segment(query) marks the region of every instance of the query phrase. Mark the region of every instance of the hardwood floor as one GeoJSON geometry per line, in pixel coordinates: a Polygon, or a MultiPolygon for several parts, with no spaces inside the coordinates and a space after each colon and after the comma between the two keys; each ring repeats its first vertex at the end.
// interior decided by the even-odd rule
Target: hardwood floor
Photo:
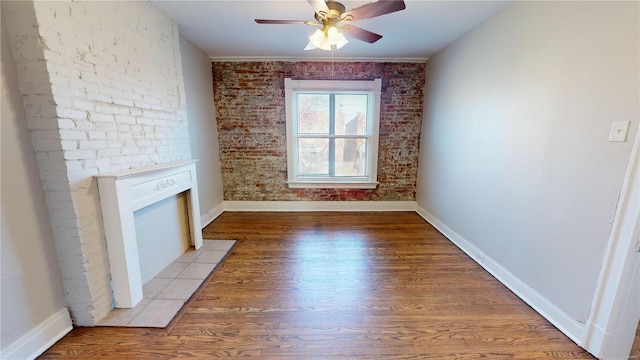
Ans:
{"type": "Polygon", "coordinates": [[[225,213],[204,229],[204,238],[239,240],[232,253],[175,324],[170,329],[77,328],[45,353],[41,358],[124,358],[259,357],[265,359],[422,359],[429,358],[458,359],[594,359],[520,300],[417,215],[409,212],[385,213],[225,213]]]}
{"type": "Polygon", "coordinates": [[[636,331],[636,334],[630,355],[629,359],[632,360],[640,360],[640,322],[636,331]]]}

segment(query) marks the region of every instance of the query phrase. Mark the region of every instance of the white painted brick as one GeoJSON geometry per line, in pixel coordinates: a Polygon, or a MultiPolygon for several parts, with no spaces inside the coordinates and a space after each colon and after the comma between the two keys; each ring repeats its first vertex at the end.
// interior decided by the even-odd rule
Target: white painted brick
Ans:
{"type": "Polygon", "coordinates": [[[59,134],[60,138],[67,140],[82,140],[87,138],[87,135],[85,131],[69,130],[61,130],[59,131],[60,135],[59,134]]]}
{"type": "Polygon", "coordinates": [[[34,141],[43,140],[59,140],[61,139],[60,130],[54,129],[52,130],[32,130],[31,133],[32,138],[34,141]]]}
{"type": "Polygon", "coordinates": [[[112,99],[111,96],[96,92],[87,91],[86,94],[86,99],[104,103],[112,103],[112,99]]]}
{"type": "MultiPolygon", "coordinates": [[[[123,94],[123,98],[135,101],[142,101],[143,99],[143,95],[140,93],[145,91],[141,89],[139,89],[138,92],[126,91],[123,94]]],[[[132,106],[134,106],[134,104],[129,105],[132,106]]]]}
{"type": "Polygon", "coordinates": [[[82,111],[70,109],[63,108],[59,107],[57,110],[57,115],[62,118],[67,118],[72,119],[83,120],[87,119],[87,113],[86,111],[82,111]]]}
{"type": "Polygon", "coordinates": [[[54,117],[46,118],[42,118],[27,118],[27,122],[29,129],[34,130],[54,130],[59,128],[58,119],[54,117]]]}
{"type": "Polygon", "coordinates": [[[73,108],[77,110],[90,111],[94,111],[95,109],[95,103],[88,101],[78,100],[74,100],[72,103],[73,108]]]}
{"type": "MultiPolygon", "coordinates": [[[[71,196],[69,192],[65,191],[50,191],[46,193],[47,201],[51,202],[54,201],[71,201],[71,196]]],[[[64,215],[69,213],[67,212],[60,211],[54,213],[51,217],[54,222],[57,222],[57,219],[65,219],[64,215]]]]}
{"type": "Polygon", "coordinates": [[[122,156],[111,158],[111,160],[110,158],[112,167],[115,165],[120,165],[122,164],[127,165],[131,163],[131,156],[129,155],[120,155],[122,156]]]}
{"type": "Polygon", "coordinates": [[[102,122],[104,123],[96,123],[96,130],[99,131],[106,132],[111,131],[115,131],[118,129],[118,125],[112,122],[108,123],[102,122]]]}
{"type": "Polygon", "coordinates": [[[75,161],[71,160],[66,162],[67,171],[72,171],[79,170],[83,169],[83,166],[82,161],[75,161]]]}
{"type": "MultiPolygon", "coordinates": [[[[75,171],[68,174],[68,179],[70,186],[71,186],[80,182],[93,180],[92,177],[97,174],[97,170],[89,168],[75,171]]],[[[95,151],[90,151],[76,151],[79,152],[86,152],[89,157],[91,152],[94,154],[93,158],[87,158],[90,159],[95,159],[95,151]]],[[[74,204],[76,211],[82,210],[77,206],[77,202],[74,198],[74,204]]]]}
{"type": "Polygon", "coordinates": [[[115,122],[115,118],[113,114],[104,114],[96,112],[90,112],[88,116],[88,117],[90,121],[99,122],[115,122]]]}
{"type": "Polygon", "coordinates": [[[139,117],[141,118],[137,118],[137,124],[144,125],[153,125],[154,123],[154,119],[152,119],[145,117],[139,117]]]}
{"type": "Polygon", "coordinates": [[[41,139],[43,140],[33,141],[33,146],[35,151],[49,151],[62,149],[61,148],[60,140],[50,139],[51,140],[47,140],[41,139]]]}
{"type": "Polygon", "coordinates": [[[98,86],[98,92],[101,94],[106,95],[112,97],[122,97],[123,93],[123,90],[115,88],[113,88],[109,86],[98,86]]]}
{"type": "MultiPolygon", "coordinates": [[[[32,117],[36,117],[47,118],[57,117],[57,114],[55,106],[48,104],[42,104],[32,103],[25,106],[25,110],[28,116],[32,117]]],[[[31,97],[29,95],[29,100],[31,97]]]]}
{"type": "Polygon", "coordinates": [[[98,149],[103,148],[107,146],[107,142],[102,140],[84,140],[79,142],[79,149],[83,150],[88,149],[98,149]]]}
{"type": "Polygon", "coordinates": [[[136,122],[136,118],[131,116],[125,115],[116,115],[115,117],[116,123],[121,124],[135,124],[136,122]]]}
{"type": "Polygon", "coordinates": [[[97,125],[98,124],[89,121],[81,120],[75,120],[75,130],[84,131],[92,130],[96,129],[97,125]]]}
{"type": "Polygon", "coordinates": [[[136,108],[143,109],[153,109],[154,105],[143,100],[136,100],[134,105],[136,108]]]}
{"type": "Polygon", "coordinates": [[[87,167],[94,168],[98,168],[103,166],[107,166],[111,164],[111,162],[110,158],[102,157],[104,158],[98,158],[94,160],[86,160],[85,162],[85,166],[87,167]]]}
{"type": "Polygon", "coordinates": [[[56,64],[48,63],[48,68],[50,72],[54,74],[63,76],[70,79],[77,79],[80,77],[81,71],[76,68],[67,65],[61,64],[56,64]]]}
{"type": "Polygon", "coordinates": [[[78,143],[78,141],[70,140],[64,140],[66,141],[62,141],[61,144],[62,149],[66,151],[71,150],[77,150],[79,146],[78,143]]]}
{"type": "Polygon", "coordinates": [[[56,149],[58,150],[51,150],[47,152],[49,161],[64,161],[63,152],[61,149],[56,149]]]}
{"type": "Polygon", "coordinates": [[[125,107],[115,106],[102,105],[96,110],[104,114],[123,115],[129,115],[129,109],[125,107]]]}
{"type": "Polygon", "coordinates": [[[31,88],[32,92],[30,93],[37,95],[46,95],[51,96],[52,92],[52,90],[50,84],[33,84],[31,88]]]}
{"type": "Polygon", "coordinates": [[[78,90],[82,90],[83,94],[86,91],[98,92],[100,89],[100,87],[90,82],[88,82],[83,79],[72,78],[68,80],[70,88],[71,89],[78,90]]]}
{"type": "Polygon", "coordinates": [[[107,148],[108,149],[99,149],[97,152],[97,156],[100,157],[109,157],[121,155],[122,149],[107,148]]]}
{"type": "MultiPolygon", "coordinates": [[[[62,96],[55,94],[56,95],[52,95],[53,102],[58,106],[62,107],[71,108],[72,106],[72,99],[68,97],[62,96]]],[[[46,85],[50,87],[52,85],[46,85]]]]}
{"type": "Polygon", "coordinates": [[[71,129],[76,127],[76,125],[74,121],[70,119],[60,118],[62,119],[58,119],[58,125],[60,129],[71,129]]]}
{"type": "Polygon", "coordinates": [[[106,133],[102,131],[88,131],[89,139],[106,139],[107,137],[106,133]]]}
{"type": "Polygon", "coordinates": [[[144,154],[142,155],[136,155],[132,156],[132,161],[135,162],[147,163],[150,159],[149,155],[144,154]]]}
{"type": "Polygon", "coordinates": [[[95,159],[96,157],[96,151],[92,150],[77,150],[73,151],[65,151],[64,154],[65,159],[71,160],[80,159],[95,159]]]}
{"type": "MultiPolygon", "coordinates": [[[[68,181],[60,176],[55,177],[51,176],[47,176],[42,179],[43,184],[43,188],[45,191],[57,190],[61,190],[67,188],[69,184],[68,181]]],[[[50,210],[55,209],[58,204],[49,204],[50,210]]]]}
{"type": "Polygon", "coordinates": [[[133,135],[131,133],[127,132],[119,132],[115,134],[117,134],[117,138],[122,140],[131,139],[132,139],[133,135]]]}
{"type": "Polygon", "coordinates": [[[122,151],[122,155],[135,155],[139,154],[142,150],[140,148],[134,147],[132,148],[123,148],[122,151]]]}
{"type": "MultiPolygon", "coordinates": [[[[103,77],[95,74],[95,73],[88,71],[81,71],[80,76],[77,78],[83,80],[83,83],[100,84],[108,83],[110,79],[106,79],[103,77]]],[[[77,51],[83,52],[88,52],[86,48],[86,50],[82,49],[77,49],[77,51]]]]}
{"type": "Polygon", "coordinates": [[[136,143],[137,146],[140,147],[149,147],[157,145],[157,144],[153,143],[155,142],[151,140],[137,140],[136,143]]]}
{"type": "Polygon", "coordinates": [[[122,98],[114,97],[113,99],[113,103],[119,105],[130,107],[133,107],[134,105],[134,100],[132,99],[122,98]]]}
{"type": "Polygon", "coordinates": [[[69,82],[70,78],[67,76],[59,74],[53,73],[49,73],[48,75],[49,79],[54,86],[58,87],[58,89],[61,87],[65,87],[69,88],[69,82]]]}

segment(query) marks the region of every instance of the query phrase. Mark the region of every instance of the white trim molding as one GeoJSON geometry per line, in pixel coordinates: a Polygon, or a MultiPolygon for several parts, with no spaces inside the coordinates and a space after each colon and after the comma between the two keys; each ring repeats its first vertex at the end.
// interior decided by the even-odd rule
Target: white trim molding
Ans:
{"type": "Polygon", "coordinates": [[[204,228],[224,212],[224,204],[222,201],[221,203],[212,208],[205,213],[201,215],[201,228],[204,228]]]}
{"type": "Polygon", "coordinates": [[[420,58],[422,57],[410,58],[393,58],[389,57],[367,58],[338,57],[334,58],[328,57],[263,57],[259,56],[237,57],[212,56],[210,58],[212,62],[289,62],[360,62],[383,63],[427,63],[429,59],[428,57],[420,58]]]}
{"type": "Polygon", "coordinates": [[[296,188],[319,189],[374,189],[378,186],[379,182],[350,182],[328,183],[316,182],[294,181],[288,181],[287,184],[289,188],[296,188]]]}
{"type": "Polygon", "coordinates": [[[545,297],[528,285],[481,250],[466,239],[453,230],[443,222],[428,211],[417,205],[416,212],[435,228],[488,272],[541,315],[544,317],[577,344],[581,346],[584,338],[585,330],[585,325],[572,318],[545,297]]]}
{"type": "Polygon", "coordinates": [[[0,351],[0,358],[8,360],[11,359],[34,359],[40,355],[59,340],[72,330],[72,325],[70,316],[66,307],[59,310],[33,329],[5,348],[0,351]]]}
{"type": "Polygon", "coordinates": [[[416,201],[224,201],[223,205],[224,211],[262,211],[285,212],[336,211],[340,212],[351,211],[355,212],[378,211],[416,211],[416,201]]]}
{"type": "Polygon", "coordinates": [[[635,140],[620,196],[609,241],[589,317],[587,322],[588,326],[585,338],[585,348],[597,357],[603,359],[620,359],[627,358],[631,349],[640,317],[640,287],[637,282],[640,278],[640,193],[640,130],[637,130],[635,140]]]}
{"type": "Polygon", "coordinates": [[[377,176],[381,97],[382,79],[366,80],[297,80],[284,78],[287,151],[288,188],[348,188],[373,189],[378,185],[377,176]],[[326,133],[307,133],[301,130],[301,123],[308,118],[299,116],[300,97],[311,93],[327,96],[327,126],[326,133]],[[348,139],[363,142],[362,149],[357,150],[359,168],[362,173],[357,176],[339,175],[338,170],[333,168],[338,166],[338,156],[331,155],[334,151],[338,152],[338,141],[345,140],[345,146],[348,139]],[[366,108],[358,107],[357,127],[364,125],[364,128],[354,129],[354,134],[347,131],[346,121],[352,119],[353,113],[345,119],[338,125],[341,112],[331,108],[338,105],[334,103],[336,97],[347,94],[366,99],[366,108]],[[305,161],[303,154],[311,155],[302,150],[301,140],[326,141],[327,151],[327,167],[324,174],[309,174],[319,169],[303,169],[301,163],[318,164],[315,155],[305,161]]]}

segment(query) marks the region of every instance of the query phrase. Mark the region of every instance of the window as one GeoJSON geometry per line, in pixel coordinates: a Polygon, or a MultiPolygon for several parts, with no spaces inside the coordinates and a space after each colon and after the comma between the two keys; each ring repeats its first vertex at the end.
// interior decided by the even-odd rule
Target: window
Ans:
{"type": "Polygon", "coordinates": [[[288,183],[290,188],[349,188],[372,189],[377,186],[377,160],[381,83],[380,79],[369,81],[339,81],[299,80],[285,79],[288,174],[288,183]]]}

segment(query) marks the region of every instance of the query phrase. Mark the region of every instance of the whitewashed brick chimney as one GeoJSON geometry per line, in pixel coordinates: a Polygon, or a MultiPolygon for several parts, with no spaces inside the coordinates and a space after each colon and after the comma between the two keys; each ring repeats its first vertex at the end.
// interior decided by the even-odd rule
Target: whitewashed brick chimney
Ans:
{"type": "Polygon", "coordinates": [[[177,27],[172,19],[147,2],[37,1],[1,2],[13,49],[28,123],[53,226],[57,252],[63,274],[67,302],[76,324],[93,326],[112,309],[109,266],[95,175],[108,172],[160,163],[189,159],[190,151],[177,27]]]}

